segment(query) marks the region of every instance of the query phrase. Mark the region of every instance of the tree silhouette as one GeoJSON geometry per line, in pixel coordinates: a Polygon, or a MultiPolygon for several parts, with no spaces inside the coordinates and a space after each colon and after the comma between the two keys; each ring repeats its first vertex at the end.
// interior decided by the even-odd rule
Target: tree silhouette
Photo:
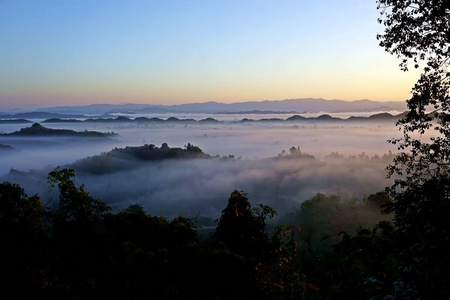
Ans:
{"type": "Polygon", "coordinates": [[[231,193],[227,206],[222,212],[221,216],[218,221],[218,225],[215,233],[215,237],[221,240],[233,251],[248,257],[255,257],[261,254],[259,252],[266,248],[269,242],[269,238],[265,226],[264,218],[254,215],[247,197],[244,192],[235,190],[235,191],[231,193]]]}
{"type": "Polygon", "coordinates": [[[45,238],[43,230],[44,220],[44,212],[39,196],[28,197],[20,186],[6,182],[0,184],[0,239],[1,243],[0,252],[1,278],[0,287],[3,293],[11,295],[16,298],[27,298],[31,289],[42,284],[42,276],[33,273],[38,267],[42,243],[45,238]]]}
{"type": "Polygon", "coordinates": [[[393,201],[384,204],[384,212],[395,213],[394,223],[398,228],[396,235],[396,243],[398,247],[397,262],[393,268],[396,272],[396,282],[401,284],[398,290],[403,292],[399,297],[444,299],[449,297],[448,288],[450,278],[440,266],[450,264],[450,226],[448,220],[450,208],[450,74],[448,70],[450,62],[450,0],[377,0],[380,13],[379,22],[385,26],[384,33],[377,36],[382,47],[388,52],[402,59],[399,67],[406,72],[411,62],[416,69],[424,62],[423,72],[412,90],[412,96],[407,102],[408,110],[405,116],[396,123],[403,132],[403,137],[390,140],[401,152],[388,167],[389,176],[399,175],[393,186],[388,189],[393,201]]]}
{"type": "Polygon", "coordinates": [[[40,198],[37,196],[28,197],[23,189],[19,185],[6,182],[0,184],[0,231],[2,235],[7,235],[12,234],[16,235],[20,233],[25,234],[31,234],[42,229],[43,223],[44,212],[40,198]]]}
{"type": "Polygon", "coordinates": [[[72,179],[75,175],[73,169],[62,169],[50,172],[48,176],[48,183],[53,189],[57,184],[59,191],[59,201],[57,213],[62,219],[69,221],[76,221],[80,223],[94,221],[103,218],[111,209],[103,202],[90,196],[88,192],[86,192],[82,184],[78,189],[75,185],[74,181],[72,179]]]}
{"type": "Polygon", "coordinates": [[[448,70],[450,59],[450,2],[446,0],[377,0],[380,13],[379,22],[385,26],[384,33],[377,36],[381,46],[389,53],[401,58],[400,68],[406,72],[409,67],[409,62],[413,63],[415,68],[419,68],[421,63],[425,64],[422,75],[412,90],[412,97],[407,102],[409,110],[404,118],[397,123],[403,131],[403,137],[399,139],[391,139],[392,143],[397,144],[399,149],[411,152],[398,156],[390,168],[390,174],[399,173],[412,174],[418,180],[427,180],[428,178],[448,173],[450,165],[450,105],[449,100],[450,74],[448,70]],[[436,133],[428,140],[422,136],[432,131],[436,133]]]}
{"type": "MultiPolygon", "coordinates": [[[[419,216],[414,216],[414,212],[421,214],[434,213],[425,211],[425,207],[442,207],[434,204],[424,205],[423,201],[450,201],[445,193],[442,198],[423,196],[420,209],[416,209],[417,204],[412,201],[410,196],[412,191],[426,193],[431,192],[426,186],[420,190],[420,186],[430,181],[430,185],[437,180],[444,182],[450,182],[450,100],[449,92],[450,88],[450,74],[448,70],[450,59],[450,2],[446,0],[414,0],[410,1],[392,0],[377,0],[380,13],[379,22],[385,26],[384,33],[377,36],[382,47],[388,52],[402,58],[400,68],[406,71],[410,62],[414,63],[414,67],[418,68],[421,62],[426,64],[422,74],[412,91],[412,97],[407,101],[408,109],[406,116],[397,122],[399,129],[403,129],[403,137],[389,140],[403,152],[394,158],[393,164],[388,167],[389,175],[397,174],[401,176],[390,190],[393,201],[386,205],[386,212],[396,212],[396,224],[402,228],[408,227],[408,222],[415,223],[419,216]]],[[[449,185],[442,183],[442,188],[449,185]]]]}

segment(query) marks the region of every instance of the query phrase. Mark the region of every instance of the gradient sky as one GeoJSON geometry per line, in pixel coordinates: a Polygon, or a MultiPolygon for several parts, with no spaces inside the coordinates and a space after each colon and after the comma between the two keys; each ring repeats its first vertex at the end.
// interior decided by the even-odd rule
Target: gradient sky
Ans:
{"type": "Polygon", "coordinates": [[[233,102],[303,98],[317,98],[351,100],[366,99],[382,101],[403,101],[409,97],[411,88],[419,76],[418,71],[401,72],[398,67],[400,60],[390,55],[377,45],[376,35],[384,30],[377,22],[378,13],[375,0],[348,0],[234,1],[230,0],[188,1],[160,0],[156,1],[44,0],[0,0],[0,108],[22,108],[99,103],[131,103],[172,104],[213,101],[229,103],[233,102]]]}

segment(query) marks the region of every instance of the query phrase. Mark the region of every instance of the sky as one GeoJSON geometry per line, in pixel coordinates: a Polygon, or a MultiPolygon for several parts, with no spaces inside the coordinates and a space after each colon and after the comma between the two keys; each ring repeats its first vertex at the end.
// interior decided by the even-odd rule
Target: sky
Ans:
{"type": "Polygon", "coordinates": [[[375,0],[329,0],[313,1],[295,0],[259,1],[229,0],[164,1],[34,0],[0,0],[0,109],[23,108],[100,103],[144,103],[165,105],[213,101],[228,103],[234,102],[312,98],[351,100],[367,99],[379,101],[404,101],[410,97],[410,90],[420,75],[418,71],[403,72],[397,67],[401,60],[384,51],[378,44],[375,34],[384,32],[377,20],[378,15],[375,0]]]}

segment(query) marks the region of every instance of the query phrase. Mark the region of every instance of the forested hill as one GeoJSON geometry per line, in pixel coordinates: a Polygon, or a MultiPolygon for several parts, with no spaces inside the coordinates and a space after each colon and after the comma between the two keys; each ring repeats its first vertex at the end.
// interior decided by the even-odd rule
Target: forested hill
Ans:
{"type": "Polygon", "coordinates": [[[179,148],[171,148],[164,142],[161,147],[157,147],[153,144],[134,147],[116,148],[108,152],[98,155],[85,158],[74,163],[69,166],[79,172],[84,173],[99,174],[110,173],[137,168],[146,162],[155,161],[161,161],[169,159],[181,159],[210,158],[211,156],[204,153],[200,148],[189,143],[185,147],[185,149],[179,148]]]}
{"type": "Polygon", "coordinates": [[[108,138],[109,136],[116,135],[113,133],[105,133],[94,131],[82,131],[78,132],[73,130],[65,129],[53,129],[47,128],[43,126],[38,123],[34,123],[31,127],[23,128],[18,131],[12,132],[13,133],[1,134],[0,136],[17,137],[36,137],[61,136],[72,137],[95,138],[108,138]]]}

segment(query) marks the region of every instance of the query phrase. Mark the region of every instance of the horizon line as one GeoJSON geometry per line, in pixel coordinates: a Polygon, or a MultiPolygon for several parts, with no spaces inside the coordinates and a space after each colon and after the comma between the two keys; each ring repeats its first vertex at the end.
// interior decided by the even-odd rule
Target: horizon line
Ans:
{"type": "Polygon", "coordinates": [[[407,100],[385,100],[387,101],[371,100],[366,98],[354,100],[333,99],[317,98],[285,98],[287,99],[275,100],[251,100],[236,102],[226,102],[212,101],[198,102],[191,102],[175,104],[158,104],[135,102],[125,102],[117,103],[99,102],[95,102],[88,104],[59,105],[48,106],[30,107],[21,107],[1,108],[0,110],[16,110],[39,109],[51,108],[64,107],[75,107],[84,106],[103,105],[119,106],[122,105],[138,105],[161,106],[175,106],[197,104],[204,104],[213,103],[229,105],[244,103],[252,103],[273,102],[277,102],[297,100],[317,100],[334,101],[353,102],[368,101],[381,103],[396,102],[404,102],[407,100]]]}

